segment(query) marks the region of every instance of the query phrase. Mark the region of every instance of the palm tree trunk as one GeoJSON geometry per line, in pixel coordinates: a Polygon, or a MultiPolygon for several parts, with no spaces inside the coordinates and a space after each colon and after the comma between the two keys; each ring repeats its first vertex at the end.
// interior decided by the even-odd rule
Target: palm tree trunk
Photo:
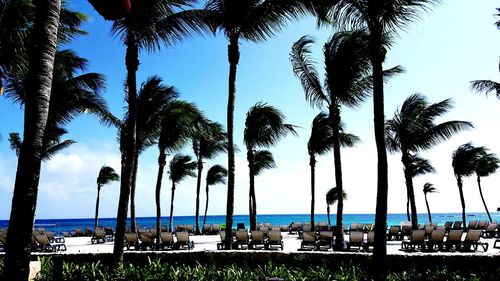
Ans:
{"type": "Polygon", "coordinates": [[[172,233],[173,230],[172,226],[173,216],[174,201],[175,189],[175,182],[172,182],[171,197],[170,215],[169,224],[169,228],[172,233]]]}
{"type": "Polygon", "coordinates": [[[375,222],[375,233],[373,259],[375,272],[378,278],[383,278],[387,271],[387,266],[385,262],[387,253],[386,244],[387,211],[388,189],[388,176],[387,155],[385,142],[384,99],[383,76],[383,62],[385,58],[385,54],[383,51],[382,39],[383,29],[381,25],[376,25],[370,24],[369,28],[370,32],[369,45],[370,58],[373,70],[373,92],[374,128],[378,162],[377,165],[377,192],[375,222]]]}
{"type": "Polygon", "coordinates": [[[135,200],[136,182],[137,178],[138,164],[139,154],[137,148],[136,150],[135,161],[134,163],[132,179],[131,183],[130,198],[130,215],[131,227],[131,231],[135,233],[137,232],[137,227],[135,211],[135,200]]]}
{"type": "Polygon", "coordinates": [[[127,36],[126,64],[127,70],[127,89],[128,117],[122,131],[120,148],[122,156],[121,165],[121,174],[120,191],[117,215],[116,230],[113,254],[115,265],[123,261],[124,241],[127,221],[128,207],[130,195],[131,185],[133,178],[133,170],[136,152],[136,121],[137,117],[136,100],[136,73],[139,65],[138,56],[138,48],[135,35],[131,31],[127,36]]]}
{"type": "Polygon", "coordinates": [[[158,159],[158,172],[155,192],[156,214],[156,229],[157,233],[156,242],[156,248],[159,249],[159,247],[161,239],[161,206],[160,201],[161,203],[161,196],[160,198],[161,192],[162,181],[164,170],[164,168],[166,164],[166,157],[165,150],[160,148],[160,153],[158,159]]]}
{"type": "Polygon", "coordinates": [[[197,181],[196,196],[196,210],[195,214],[196,232],[195,232],[198,236],[200,233],[199,218],[200,200],[201,178],[203,167],[202,157],[200,156],[198,159],[197,167],[198,169],[197,181]]]}
{"type": "Polygon", "coordinates": [[[253,150],[251,147],[247,147],[247,158],[249,170],[249,208],[250,226],[250,230],[252,231],[256,230],[256,210],[254,209],[255,203],[255,199],[254,172],[254,167],[253,163],[254,159],[253,154],[253,150]]]}
{"type": "Polygon", "coordinates": [[[43,138],[48,116],[51,90],[54,59],[57,47],[57,36],[61,4],[61,0],[41,0],[36,2],[35,22],[33,28],[29,67],[29,79],[25,106],[24,129],[24,141],[19,155],[9,223],[7,245],[5,259],[5,273],[6,280],[28,280],[31,243],[32,232],[37,199],[41,162],[41,152],[43,144],[43,138]]]}
{"type": "MultiPolygon", "coordinates": [[[[314,153],[310,152],[309,154],[310,156],[310,160],[311,180],[311,213],[310,218],[312,230],[314,231],[314,227],[315,223],[314,221],[315,211],[315,166],[316,162],[315,158],[314,153]]],[[[330,225],[330,220],[328,216],[329,223],[330,225]]],[[[329,211],[329,207],[328,205],[328,209],[329,211]]]]}
{"type": "Polygon", "coordinates": [[[327,211],[328,223],[331,227],[330,212],[330,207],[331,206],[327,205],[327,211]]]}
{"type": "Polygon", "coordinates": [[[485,200],[483,196],[482,190],[480,177],[478,175],[477,178],[478,186],[481,198],[486,211],[490,222],[492,222],[492,219],[486,204],[485,200]]]}
{"type": "Polygon", "coordinates": [[[430,210],[427,198],[427,194],[425,193],[424,195],[427,209],[428,213],[428,218],[430,223],[431,222],[432,224],[432,219],[430,210]]]}
{"type": "Polygon", "coordinates": [[[414,190],[412,174],[411,173],[411,161],[409,156],[405,149],[404,151],[403,149],[402,163],[403,161],[404,169],[404,173],[407,190],[408,200],[409,198],[411,210],[411,215],[412,229],[417,229],[418,227],[418,219],[416,207],[414,190]]]}
{"type": "Polygon", "coordinates": [[[407,221],[411,221],[410,212],[410,201],[408,193],[408,189],[406,190],[407,192],[407,196],[406,207],[407,217],[407,221]]]}
{"type": "Polygon", "coordinates": [[[467,224],[466,223],[466,219],[465,202],[463,192],[463,183],[461,177],[462,176],[457,175],[456,178],[460,196],[461,203],[462,209],[462,218],[463,228],[466,228],[467,224]]]}
{"type": "Polygon", "coordinates": [[[206,224],[206,219],[208,207],[209,197],[209,185],[207,180],[206,187],[206,202],[204,216],[203,224],[206,224]]]}
{"type": "Polygon", "coordinates": [[[234,187],[235,167],[234,144],[233,136],[234,126],[234,119],[235,97],[236,89],[235,85],[236,79],[237,65],[239,61],[239,55],[238,36],[233,36],[229,38],[228,53],[228,58],[230,66],[228,84],[228,94],[227,117],[228,156],[228,186],[227,195],[226,218],[226,234],[225,249],[231,249],[232,245],[232,231],[234,207],[234,187]]]}
{"type": "Polygon", "coordinates": [[[333,139],[334,166],[335,172],[335,180],[338,193],[336,224],[337,225],[336,232],[336,250],[343,250],[344,248],[343,220],[343,192],[342,169],[341,163],[340,142],[339,130],[340,118],[340,111],[338,105],[333,105],[333,108],[330,109],[330,125],[332,129],[333,139]]]}
{"type": "Polygon", "coordinates": [[[98,227],[98,218],[99,208],[99,204],[100,194],[101,186],[99,183],[97,186],[97,196],[96,203],[95,214],[95,218],[94,229],[98,227]]]}

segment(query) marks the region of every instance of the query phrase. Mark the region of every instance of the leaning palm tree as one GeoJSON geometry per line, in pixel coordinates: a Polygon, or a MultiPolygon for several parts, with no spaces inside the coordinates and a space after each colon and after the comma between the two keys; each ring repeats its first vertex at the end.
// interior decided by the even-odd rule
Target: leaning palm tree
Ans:
{"type": "MultiPolygon", "coordinates": [[[[436,171],[429,160],[421,157],[418,155],[412,155],[411,158],[411,163],[409,167],[409,170],[412,178],[418,176],[424,175],[430,173],[435,173],[436,171]]],[[[408,221],[411,221],[410,208],[410,199],[407,192],[407,203],[406,201],[407,217],[408,221]]]]}
{"type": "Polygon", "coordinates": [[[453,107],[451,99],[447,99],[437,103],[430,104],[426,97],[417,93],[409,96],[404,102],[400,109],[395,112],[393,119],[387,120],[385,128],[386,140],[388,150],[393,153],[401,151],[402,155],[401,159],[404,169],[404,175],[406,183],[407,196],[410,200],[412,228],[417,230],[418,226],[418,220],[413,182],[412,161],[412,157],[417,153],[421,151],[427,150],[450,138],[462,130],[474,127],[470,122],[460,121],[446,121],[436,124],[435,119],[441,117],[453,107]]]}
{"type": "MultiPolygon", "coordinates": [[[[328,224],[331,225],[330,214],[330,206],[336,204],[334,203],[338,202],[338,190],[336,187],[332,187],[334,188],[331,188],[327,191],[326,196],[327,212],[328,224]]],[[[342,195],[343,200],[346,200],[347,198],[347,193],[343,192],[343,197],[342,195]]]]}
{"type": "Polygon", "coordinates": [[[437,192],[437,190],[432,183],[426,182],[423,187],[423,191],[425,199],[427,209],[428,213],[428,216],[429,222],[432,222],[432,219],[430,210],[427,198],[427,194],[429,193],[433,193],[437,192]]]}
{"type": "MultiPolygon", "coordinates": [[[[328,108],[329,124],[333,134],[332,141],[335,171],[335,182],[339,192],[343,192],[340,144],[340,135],[341,109],[343,105],[352,108],[356,108],[366,99],[371,89],[370,67],[367,52],[367,35],[365,31],[336,32],[323,48],[326,74],[325,84],[322,88],[317,70],[311,57],[310,45],[315,41],[306,35],[293,44],[291,55],[291,61],[295,75],[300,78],[307,100],[314,106],[328,108]]],[[[342,221],[343,215],[343,199],[339,198],[337,206],[337,222],[336,243],[338,250],[343,247],[342,221]]]]}
{"type": "Polygon", "coordinates": [[[485,147],[474,147],[471,142],[458,146],[460,147],[452,153],[452,165],[456,179],[461,201],[462,211],[462,222],[464,227],[466,226],[465,203],[463,192],[463,182],[462,178],[470,176],[474,173],[476,169],[477,163],[480,158],[485,152],[485,147]]]}
{"type": "MultiPolygon", "coordinates": [[[[471,88],[472,90],[480,93],[484,93],[487,95],[491,93],[495,93],[496,97],[500,99],[500,83],[490,80],[476,80],[471,82],[471,88]]],[[[500,68],[500,63],[499,65],[499,70],[500,68]]]]}
{"type": "Polygon", "coordinates": [[[169,223],[169,228],[172,232],[172,225],[174,204],[174,200],[176,185],[178,183],[187,177],[195,177],[196,175],[195,171],[197,165],[195,161],[191,161],[191,157],[186,155],[175,154],[173,158],[170,163],[169,169],[170,179],[172,181],[171,196],[170,218],[169,223]]]}
{"type": "Polygon", "coordinates": [[[214,32],[220,31],[224,34],[228,41],[229,76],[228,81],[227,127],[228,147],[228,182],[226,216],[226,237],[225,246],[228,250],[232,247],[231,238],[231,230],[233,225],[234,203],[235,151],[233,136],[234,124],[234,113],[236,89],[236,74],[240,56],[239,45],[240,39],[256,42],[262,42],[283,28],[287,20],[301,13],[300,8],[300,1],[264,0],[241,0],[237,1],[229,0],[208,0],[205,6],[206,12],[206,21],[211,27],[214,32]]]}
{"type": "Polygon", "coordinates": [[[161,238],[160,240],[161,230],[161,208],[160,199],[163,175],[166,164],[166,159],[169,154],[179,150],[186,144],[192,134],[192,124],[197,120],[202,118],[201,113],[194,104],[179,100],[176,100],[171,102],[163,112],[161,120],[158,142],[159,155],[158,158],[158,171],[155,192],[156,214],[156,226],[157,234],[156,245],[159,249],[161,238]]]}
{"type": "Polygon", "coordinates": [[[206,220],[208,208],[209,198],[209,187],[210,185],[221,184],[226,184],[227,172],[228,174],[227,169],[222,166],[217,164],[209,168],[207,172],[206,179],[206,202],[204,216],[203,224],[206,224],[206,220]]]}
{"type": "Polygon", "coordinates": [[[384,127],[384,94],[383,63],[386,57],[386,46],[383,38],[388,35],[395,35],[399,28],[404,28],[420,15],[421,10],[427,10],[433,5],[439,2],[439,0],[381,0],[377,1],[367,0],[340,0],[336,1],[324,1],[311,6],[317,14],[323,16],[335,25],[341,28],[367,28],[369,34],[368,41],[368,55],[372,65],[373,85],[374,127],[378,161],[377,168],[377,190],[375,226],[374,262],[377,274],[385,275],[386,265],[384,261],[386,256],[386,235],[385,231],[387,223],[388,172],[384,127]]]}
{"type": "Polygon", "coordinates": [[[475,171],[477,177],[477,181],[480,195],[487,214],[491,223],[492,219],[486,204],[483,194],[481,184],[481,177],[486,177],[494,174],[499,167],[500,163],[500,159],[496,155],[492,153],[487,153],[486,147],[484,152],[477,161],[475,171]]]}
{"type": "Polygon", "coordinates": [[[196,194],[195,229],[195,233],[200,235],[199,218],[200,200],[201,178],[203,167],[203,163],[204,159],[212,159],[221,153],[226,152],[227,150],[227,141],[226,134],[223,129],[221,124],[203,118],[196,124],[192,140],[192,147],[197,160],[197,181],[196,194]]]}
{"type": "Polygon", "coordinates": [[[250,108],[246,117],[244,133],[244,140],[247,150],[247,158],[249,169],[250,184],[249,191],[249,204],[250,226],[250,230],[256,230],[256,202],[254,181],[254,177],[256,174],[255,159],[254,161],[255,151],[258,147],[264,147],[266,148],[275,145],[289,133],[296,135],[296,133],[293,125],[284,123],[285,116],[277,109],[264,103],[259,102],[250,108]]]}
{"type": "Polygon", "coordinates": [[[95,217],[94,228],[98,228],[98,219],[99,207],[100,191],[103,186],[112,182],[113,181],[117,181],[119,180],[119,176],[112,167],[106,166],[102,166],[99,172],[99,174],[97,178],[97,197],[96,202],[95,217]]]}
{"type": "MultiPolygon", "coordinates": [[[[43,140],[49,112],[53,69],[58,40],[58,34],[63,34],[64,23],[60,25],[61,5],[61,0],[42,0],[29,7],[34,15],[25,26],[24,32],[30,34],[27,46],[30,51],[26,58],[26,70],[28,77],[25,115],[24,132],[24,141],[19,156],[9,222],[9,235],[7,239],[9,246],[6,250],[4,274],[7,280],[27,280],[29,273],[30,247],[38,189],[41,161],[40,154],[43,144],[43,140]]],[[[76,32],[82,20],[76,20],[72,24],[76,32]]],[[[2,15],[0,29],[3,33],[5,26],[2,15]]],[[[7,2],[3,1],[2,13],[6,11],[7,2]]],[[[18,26],[6,32],[16,32],[18,26]]],[[[4,66],[2,61],[0,67],[4,66]]],[[[9,48],[13,46],[8,44],[9,48]]]]}
{"type": "MultiPolygon", "coordinates": [[[[332,150],[333,146],[333,135],[329,121],[328,113],[321,112],[313,119],[311,133],[307,146],[308,144],[309,163],[311,171],[311,226],[314,227],[315,191],[315,177],[316,155],[322,155],[332,150]]],[[[360,141],[359,137],[341,132],[339,138],[341,147],[352,147],[360,141]]],[[[344,126],[341,122],[341,131],[344,126]]]]}
{"type": "MultiPolygon", "coordinates": [[[[137,97],[137,113],[136,146],[130,194],[130,211],[131,231],[136,233],[135,198],[135,194],[139,155],[149,147],[155,144],[159,136],[161,121],[165,108],[175,99],[180,95],[173,86],[168,86],[163,83],[161,78],[157,76],[151,76],[142,84],[137,97]]],[[[128,113],[125,118],[128,118],[128,113]]]]}
{"type": "Polygon", "coordinates": [[[191,0],[172,1],[168,0],[150,0],[148,1],[138,1],[100,2],[118,4],[118,6],[104,7],[96,1],[91,1],[95,8],[106,18],[114,20],[112,27],[112,33],[116,35],[126,47],[125,63],[127,68],[126,89],[126,99],[128,110],[128,117],[122,127],[120,139],[120,148],[122,156],[120,194],[117,216],[116,237],[113,254],[114,260],[118,262],[123,260],[123,246],[125,234],[129,201],[135,163],[137,144],[136,126],[137,122],[137,87],[136,75],[139,65],[139,53],[145,50],[151,52],[159,49],[162,44],[170,46],[196,31],[200,31],[203,27],[199,11],[183,10],[193,5],[195,1],[191,0]],[[112,11],[121,11],[112,16],[106,13],[108,7],[112,11]],[[126,8],[122,7],[126,2],[126,8]]]}

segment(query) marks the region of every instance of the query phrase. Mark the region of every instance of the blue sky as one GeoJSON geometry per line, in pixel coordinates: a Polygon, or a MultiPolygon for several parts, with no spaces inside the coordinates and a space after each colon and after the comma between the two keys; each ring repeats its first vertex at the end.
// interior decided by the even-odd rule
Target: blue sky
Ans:
{"type": "MultiPolygon", "coordinates": [[[[500,154],[495,116],[500,106],[500,100],[470,92],[469,81],[477,79],[500,80],[498,69],[498,47],[500,43],[500,31],[494,27],[496,0],[475,1],[456,0],[444,2],[400,33],[388,54],[385,68],[401,64],[407,72],[393,79],[386,85],[385,114],[389,119],[408,95],[419,92],[427,96],[432,103],[448,98],[454,99],[455,108],[442,120],[471,120],[477,128],[463,133],[423,154],[430,159],[437,169],[437,174],[420,177],[415,180],[418,212],[426,212],[421,186],[429,180],[441,191],[428,197],[434,212],[460,212],[460,201],[451,166],[451,153],[461,144],[471,141],[478,145],[483,145],[500,154]]],[[[310,34],[317,40],[313,50],[320,73],[323,73],[321,48],[333,31],[330,27],[317,30],[313,18],[289,24],[285,30],[262,44],[240,42],[241,57],[237,75],[237,92],[235,116],[235,143],[243,149],[242,137],[246,111],[257,102],[262,101],[281,109],[287,117],[287,122],[300,126],[299,137],[288,136],[272,150],[279,167],[266,172],[256,179],[258,213],[308,213],[310,201],[309,172],[306,145],[312,120],[319,110],[311,108],[305,99],[299,80],[293,75],[289,55],[292,44],[303,35],[310,34]]],[[[93,216],[96,190],[95,181],[99,168],[106,163],[119,171],[120,161],[115,129],[100,126],[97,120],[84,115],[68,126],[68,137],[78,142],[48,162],[43,163],[37,212],[37,218],[76,218],[93,216]]],[[[181,94],[181,98],[195,103],[208,117],[225,125],[226,116],[228,67],[226,39],[220,35],[215,37],[206,35],[189,38],[172,47],[166,47],[154,54],[141,53],[138,80],[139,84],[152,75],[159,75],[167,84],[175,86],[181,94]]],[[[342,150],[345,188],[350,197],[345,204],[345,213],[374,213],[376,193],[376,155],[373,137],[372,104],[370,99],[356,111],[345,109],[342,116],[348,131],[361,137],[363,142],[355,148],[342,150]]],[[[74,41],[69,47],[89,60],[89,71],[104,73],[107,77],[107,88],[105,96],[112,112],[121,118],[123,114],[123,85],[125,77],[124,46],[110,34],[110,24],[97,15],[86,1],[79,1],[71,6],[89,15],[92,19],[83,26],[90,34],[74,41]]],[[[23,116],[19,106],[1,96],[0,104],[0,133],[4,137],[0,143],[0,219],[8,219],[17,160],[15,154],[8,148],[7,133],[22,130],[23,116]]],[[[158,150],[154,146],[141,155],[138,178],[137,216],[151,216],[155,215],[154,190],[157,169],[156,161],[158,150]]],[[[405,211],[405,188],[399,154],[389,156],[389,213],[401,213],[405,211]]],[[[244,151],[236,155],[236,189],[235,214],[248,214],[248,172],[244,151]]],[[[334,183],[332,155],[318,158],[317,177],[316,212],[325,213],[324,194],[334,183]]],[[[189,179],[180,183],[176,193],[174,215],[194,215],[195,179],[189,179]]],[[[117,183],[103,188],[101,199],[101,217],[115,217],[119,191],[117,183]]],[[[499,205],[500,191],[497,185],[498,174],[482,181],[487,202],[492,211],[499,205]]],[[[483,211],[473,176],[465,181],[467,211],[483,211]]],[[[209,214],[225,214],[225,186],[213,186],[209,214]]],[[[170,182],[165,175],[162,192],[162,213],[167,216],[170,197],[170,182]]],[[[204,165],[220,164],[227,165],[226,157],[222,156],[204,165]]],[[[183,152],[193,155],[188,144],[183,152]]]]}

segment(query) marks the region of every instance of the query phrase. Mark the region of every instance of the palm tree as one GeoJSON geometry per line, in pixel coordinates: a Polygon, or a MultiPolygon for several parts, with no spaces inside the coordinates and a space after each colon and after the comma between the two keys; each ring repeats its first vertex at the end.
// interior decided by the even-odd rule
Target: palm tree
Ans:
{"type": "Polygon", "coordinates": [[[458,147],[458,149],[453,152],[452,157],[452,165],[457,182],[457,184],[459,191],[462,208],[462,222],[464,227],[466,226],[465,203],[463,192],[463,183],[462,178],[467,177],[473,174],[476,169],[477,163],[481,156],[485,154],[485,147],[475,147],[469,142],[458,147]]]}
{"type": "Polygon", "coordinates": [[[122,156],[120,192],[116,229],[116,237],[113,254],[115,262],[121,262],[123,258],[123,248],[131,186],[134,179],[135,158],[137,147],[137,100],[136,75],[139,65],[139,53],[144,50],[151,52],[159,49],[162,44],[170,46],[196,31],[200,31],[205,26],[201,24],[201,16],[199,11],[185,10],[183,9],[194,4],[193,0],[174,1],[156,0],[148,1],[132,1],[132,6],[124,8],[122,4],[110,7],[95,5],[98,11],[110,19],[117,19],[113,22],[112,31],[123,43],[126,47],[125,63],[127,68],[126,89],[126,99],[128,110],[128,116],[121,130],[120,143],[120,148],[122,156]],[[110,16],[104,12],[105,8],[117,9],[121,11],[110,16]]]}
{"type": "MultiPolygon", "coordinates": [[[[47,127],[43,141],[43,145],[41,155],[40,154],[41,161],[45,161],[49,160],[56,154],[62,150],[70,146],[76,142],[70,139],[65,140],[61,140],[61,136],[68,132],[63,128],[55,127],[47,127]]],[[[21,149],[23,142],[21,138],[17,132],[9,134],[10,147],[16,154],[19,157],[21,149]]]]}
{"type": "Polygon", "coordinates": [[[387,147],[390,152],[396,152],[401,151],[402,155],[401,160],[403,164],[408,198],[410,199],[412,228],[418,229],[418,219],[416,207],[412,170],[411,166],[413,162],[412,157],[418,152],[429,149],[444,141],[449,139],[461,130],[474,127],[470,122],[460,121],[447,121],[440,123],[436,123],[435,119],[442,116],[453,107],[451,99],[447,99],[437,103],[431,104],[427,101],[426,97],[417,93],[408,96],[399,110],[395,112],[393,119],[387,120],[385,130],[387,147]]]}
{"type": "Polygon", "coordinates": [[[108,166],[102,166],[99,172],[99,174],[97,178],[97,197],[96,202],[95,219],[94,228],[98,228],[98,221],[99,205],[100,193],[101,187],[112,182],[113,181],[118,181],[119,179],[119,175],[115,172],[113,168],[108,166]]]}
{"type": "Polygon", "coordinates": [[[206,179],[206,201],[204,217],[203,224],[206,224],[206,220],[208,207],[209,197],[209,187],[210,185],[221,184],[226,184],[227,173],[228,173],[227,169],[222,166],[217,164],[209,168],[207,172],[206,179]]]}
{"type": "MultiPolygon", "coordinates": [[[[485,93],[487,95],[491,93],[495,93],[496,97],[500,99],[500,83],[490,80],[476,80],[471,82],[471,88],[473,91],[485,93]]],[[[497,25],[500,23],[498,20],[497,25]]],[[[499,71],[500,69],[500,63],[499,65],[499,71]]]]}
{"type": "Polygon", "coordinates": [[[171,102],[163,112],[160,127],[160,134],[158,140],[159,155],[158,158],[158,171],[155,192],[156,214],[156,225],[157,233],[156,246],[159,247],[161,239],[160,240],[161,230],[161,208],[160,199],[162,182],[164,170],[166,163],[166,158],[168,154],[180,150],[192,134],[192,125],[195,121],[202,118],[201,112],[197,109],[195,105],[181,100],[176,100],[171,102]]]}
{"type": "Polygon", "coordinates": [[[131,185],[130,197],[131,231],[136,233],[135,200],[135,194],[139,155],[149,147],[155,144],[158,139],[163,112],[170,102],[179,96],[178,92],[171,86],[164,85],[161,78],[157,76],[150,77],[142,84],[137,97],[137,112],[136,147],[134,164],[131,185]]]}
{"type": "Polygon", "coordinates": [[[170,163],[170,170],[169,168],[170,180],[172,181],[171,196],[170,218],[169,223],[169,228],[172,232],[172,224],[174,203],[174,198],[176,186],[176,183],[178,183],[186,177],[195,177],[196,175],[194,171],[197,165],[195,161],[191,161],[191,157],[186,155],[175,154],[173,158],[170,163]]]}
{"type": "Polygon", "coordinates": [[[255,159],[254,161],[255,151],[258,147],[269,147],[275,145],[284,137],[289,133],[296,135],[293,125],[287,124],[284,123],[285,116],[277,109],[264,103],[259,102],[250,108],[246,117],[244,135],[244,140],[247,150],[247,158],[249,169],[250,184],[249,193],[249,202],[250,230],[256,230],[256,202],[254,182],[254,177],[256,174],[255,159]]]}
{"type": "Polygon", "coordinates": [[[433,193],[437,192],[437,190],[433,185],[432,183],[427,182],[426,184],[425,182],[423,189],[426,205],[428,213],[428,216],[429,222],[432,222],[432,219],[430,210],[427,198],[427,194],[429,193],[433,193]]]}
{"type": "Polygon", "coordinates": [[[492,219],[486,204],[483,194],[481,184],[481,177],[486,177],[491,175],[495,173],[498,168],[499,168],[500,160],[495,154],[491,153],[487,153],[486,147],[484,152],[477,161],[475,171],[477,177],[477,181],[480,195],[489,219],[492,223],[492,219]]]}
{"type": "Polygon", "coordinates": [[[226,234],[225,248],[230,249],[232,245],[231,240],[231,233],[233,224],[234,202],[235,150],[233,137],[234,123],[234,114],[236,87],[236,72],[240,57],[239,46],[240,39],[256,42],[262,42],[283,28],[287,20],[295,17],[303,11],[298,10],[301,6],[299,1],[265,0],[241,0],[237,1],[227,0],[208,0],[205,6],[206,14],[206,21],[211,27],[214,32],[220,31],[224,34],[228,41],[228,53],[229,67],[228,90],[227,121],[228,155],[228,182],[226,216],[226,234]]]}
{"type": "Polygon", "coordinates": [[[226,134],[223,129],[221,124],[207,120],[204,117],[198,124],[193,135],[192,142],[193,150],[197,160],[197,176],[196,199],[196,209],[195,214],[196,234],[200,234],[199,219],[200,200],[201,178],[203,167],[203,159],[212,159],[219,154],[227,151],[227,143],[226,134]]]}
{"type": "MultiPolygon", "coordinates": [[[[410,174],[412,178],[430,173],[435,173],[436,171],[428,159],[423,158],[418,155],[413,155],[410,157],[411,161],[409,168],[410,174]]],[[[407,217],[408,221],[411,221],[410,210],[410,198],[408,195],[408,191],[407,194],[407,200],[406,204],[407,212],[407,217]]]]}
{"type": "Polygon", "coordinates": [[[368,28],[368,55],[372,65],[373,85],[374,127],[378,161],[377,168],[377,176],[378,174],[375,225],[374,264],[377,274],[385,275],[386,265],[384,261],[386,256],[386,235],[385,231],[387,223],[388,168],[387,163],[387,154],[385,145],[384,118],[384,92],[383,65],[386,55],[386,47],[384,37],[396,34],[398,29],[406,26],[420,15],[421,10],[427,10],[433,5],[440,2],[437,0],[381,0],[377,1],[367,0],[340,0],[336,1],[325,1],[311,6],[320,15],[327,17],[336,26],[341,28],[349,26],[353,28],[368,28]]]}
{"type": "MultiPolygon", "coordinates": [[[[309,161],[311,172],[311,226],[314,226],[315,192],[315,177],[316,155],[322,155],[332,150],[333,146],[333,135],[329,121],[328,113],[321,112],[313,119],[311,133],[308,143],[308,152],[310,161],[309,161]]],[[[352,147],[361,140],[356,136],[355,135],[343,133],[343,125],[341,122],[340,145],[343,147],[352,147]]]]}
{"type": "MultiPolygon", "coordinates": [[[[307,100],[314,106],[328,108],[329,123],[332,131],[332,141],[334,156],[336,188],[343,192],[340,146],[340,137],[341,107],[346,106],[350,108],[355,108],[366,99],[371,89],[371,81],[369,63],[367,52],[367,33],[360,30],[349,32],[336,32],[323,48],[326,74],[325,84],[322,88],[318,75],[318,72],[310,55],[309,45],[315,41],[309,37],[304,36],[292,45],[291,60],[295,75],[300,78],[307,100]]],[[[344,246],[342,229],[343,207],[343,199],[339,198],[337,206],[337,222],[336,243],[338,250],[344,246]]]]}
{"type": "MultiPolygon", "coordinates": [[[[332,187],[334,188],[331,188],[327,191],[326,196],[327,212],[328,224],[331,225],[330,216],[330,206],[338,202],[338,190],[336,187],[332,187]]],[[[342,195],[343,200],[346,200],[347,198],[347,193],[343,192],[343,197],[342,195]]]]}

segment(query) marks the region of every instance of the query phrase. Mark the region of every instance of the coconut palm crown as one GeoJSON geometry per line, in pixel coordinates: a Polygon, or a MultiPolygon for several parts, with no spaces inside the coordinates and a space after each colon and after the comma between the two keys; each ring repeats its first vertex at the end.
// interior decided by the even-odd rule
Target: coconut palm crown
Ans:
{"type": "Polygon", "coordinates": [[[394,115],[393,119],[387,120],[385,130],[387,147],[389,151],[394,153],[400,151],[402,154],[401,160],[403,164],[406,183],[407,194],[410,202],[412,227],[415,230],[418,226],[418,220],[413,183],[413,170],[411,166],[414,162],[412,158],[420,151],[427,150],[450,138],[462,130],[474,127],[470,122],[460,121],[447,121],[436,124],[435,119],[441,117],[453,107],[451,100],[447,99],[437,103],[430,104],[425,96],[417,93],[410,96],[406,99],[401,107],[394,115]]]}
{"type": "Polygon", "coordinates": [[[211,167],[210,167],[208,171],[207,170],[206,181],[206,201],[204,217],[203,224],[206,224],[206,220],[208,208],[209,200],[209,186],[211,185],[222,184],[226,184],[227,173],[228,173],[227,169],[222,166],[218,164],[215,165],[211,167]]]}
{"type": "Polygon", "coordinates": [[[432,218],[429,205],[428,203],[427,196],[428,193],[435,193],[439,191],[434,187],[434,186],[432,183],[426,182],[423,187],[423,191],[425,199],[428,215],[429,222],[432,222],[432,218]]]}

